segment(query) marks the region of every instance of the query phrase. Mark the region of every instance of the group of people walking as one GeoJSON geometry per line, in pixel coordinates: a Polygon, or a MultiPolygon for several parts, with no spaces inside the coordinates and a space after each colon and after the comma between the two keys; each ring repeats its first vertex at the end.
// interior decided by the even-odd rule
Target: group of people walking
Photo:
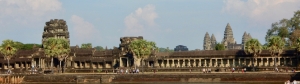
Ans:
{"type": "Polygon", "coordinates": [[[125,74],[133,73],[131,74],[138,73],[139,73],[139,69],[118,69],[117,72],[117,74],[121,73],[122,74],[126,73],[125,74]]]}

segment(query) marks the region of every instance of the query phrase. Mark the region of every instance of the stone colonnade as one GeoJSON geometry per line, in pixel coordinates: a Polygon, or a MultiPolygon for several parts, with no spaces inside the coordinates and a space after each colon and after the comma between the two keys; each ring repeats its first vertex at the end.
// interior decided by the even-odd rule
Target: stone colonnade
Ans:
{"type": "MultiPolygon", "coordinates": [[[[253,61],[253,65],[257,67],[274,67],[275,65],[275,58],[273,57],[259,57],[252,59],[254,58],[248,57],[241,57],[237,58],[167,58],[153,61],[155,62],[153,63],[147,62],[148,67],[153,67],[150,65],[154,65],[154,67],[169,68],[188,67],[246,67],[251,67],[253,61]]],[[[276,60],[276,66],[280,66],[293,65],[293,63],[292,58],[288,57],[278,57],[276,60]]]]}

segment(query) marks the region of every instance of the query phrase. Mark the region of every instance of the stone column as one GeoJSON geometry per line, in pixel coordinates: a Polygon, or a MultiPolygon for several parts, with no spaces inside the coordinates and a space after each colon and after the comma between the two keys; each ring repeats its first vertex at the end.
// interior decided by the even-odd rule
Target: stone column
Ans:
{"type": "Polygon", "coordinates": [[[229,57],[227,60],[227,67],[230,67],[229,57]]]}
{"type": "Polygon", "coordinates": [[[83,66],[80,60],[79,63],[79,67],[82,68],[83,68],[83,66]]]}
{"type": "Polygon", "coordinates": [[[154,65],[155,67],[159,67],[159,63],[157,59],[155,60],[153,61],[155,61],[154,65]]]}
{"type": "Polygon", "coordinates": [[[277,65],[278,66],[280,66],[280,58],[278,58],[277,65]]]}
{"type": "Polygon", "coordinates": [[[173,62],[175,62],[173,58],[172,61],[171,67],[175,67],[175,63],[173,62]]]}
{"type": "Polygon", "coordinates": [[[178,59],[177,66],[177,67],[181,67],[180,64],[180,59],[178,59]]]}
{"type": "Polygon", "coordinates": [[[209,68],[210,67],[212,67],[212,58],[210,58],[209,68]]]}
{"type": "Polygon", "coordinates": [[[170,67],[169,64],[170,66],[169,61],[169,59],[165,60],[167,61],[166,66],[166,67],[170,67]]]}
{"type": "Polygon", "coordinates": [[[233,60],[233,65],[235,68],[235,58],[231,59],[233,60]]]}
{"type": "Polygon", "coordinates": [[[218,59],[216,57],[215,61],[215,65],[213,66],[217,67],[218,65],[218,61],[217,63],[218,59]]]}
{"type": "Polygon", "coordinates": [[[189,58],[188,60],[188,64],[187,67],[191,67],[191,63],[189,58]]]}
{"type": "Polygon", "coordinates": [[[205,66],[203,67],[207,67],[207,63],[206,60],[208,59],[204,59],[205,63],[205,66]]]}
{"type": "Polygon", "coordinates": [[[120,63],[120,67],[124,67],[123,62],[121,56],[119,61],[120,63]]]}
{"type": "Polygon", "coordinates": [[[259,58],[261,59],[260,65],[259,63],[259,66],[264,66],[262,65],[263,63],[263,58],[259,58]]]}
{"type": "Polygon", "coordinates": [[[185,59],[183,59],[183,62],[182,67],[186,67],[185,59]]]}
{"type": "Polygon", "coordinates": [[[198,66],[199,67],[201,67],[201,59],[199,59],[198,66]]]}
{"type": "Polygon", "coordinates": [[[117,63],[115,58],[114,60],[113,58],[113,61],[112,66],[116,64],[117,63]]]}
{"type": "MultiPolygon", "coordinates": [[[[127,56],[127,63],[126,67],[129,67],[129,58],[127,56]]],[[[138,63],[140,64],[142,62],[139,61],[138,63]]],[[[140,67],[139,65],[138,67],[140,67]]]]}
{"type": "Polygon", "coordinates": [[[269,63],[269,58],[267,58],[267,65],[265,66],[270,66],[269,63]]]}
{"type": "Polygon", "coordinates": [[[194,58],[193,67],[196,67],[196,60],[194,58]]]}
{"type": "Polygon", "coordinates": [[[224,67],[223,60],[222,58],[221,61],[221,65],[219,66],[224,67]]]}

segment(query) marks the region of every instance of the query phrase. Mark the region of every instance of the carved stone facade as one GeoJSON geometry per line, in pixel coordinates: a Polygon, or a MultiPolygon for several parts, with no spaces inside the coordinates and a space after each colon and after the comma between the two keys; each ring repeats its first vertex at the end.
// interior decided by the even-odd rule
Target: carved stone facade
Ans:
{"type": "Polygon", "coordinates": [[[249,40],[253,38],[251,36],[249,32],[247,35],[247,31],[246,33],[245,31],[242,39],[243,48],[244,50],[244,44],[249,40]]]}
{"type": "Polygon", "coordinates": [[[59,38],[64,38],[68,40],[70,43],[69,38],[69,36],[68,27],[66,23],[67,22],[61,19],[52,19],[44,24],[47,24],[44,27],[44,31],[42,37],[42,44],[44,44],[44,43],[47,39],[48,38],[52,37],[59,38]]]}
{"type": "MultiPolygon", "coordinates": [[[[233,36],[233,32],[231,27],[229,23],[226,26],[224,33],[224,38],[223,38],[221,43],[224,45],[226,50],[237,49],[243,49],[245,41],[246,41],[252,38],[250,34],[248,32],[248,35],[245,31],[245,34],[243,36],[242,42],[241,44],[237,44],[233,36]]],[[[208,32],[206,32],[204,39],[203,50],[214,50],[215,46],[217,43],[217,42],[213,34],[212,35],[210,39],[209,36],[208,32]]]]}
{"type": "Polygon", "coordinates": [[[216,43],[217,44],[216,38],[215,37],[213,33],[211,37],[210,37],[207,31],[204,38],[203,47],[203,49],[206,50],[214,50],[215,48],[216,43]]]}

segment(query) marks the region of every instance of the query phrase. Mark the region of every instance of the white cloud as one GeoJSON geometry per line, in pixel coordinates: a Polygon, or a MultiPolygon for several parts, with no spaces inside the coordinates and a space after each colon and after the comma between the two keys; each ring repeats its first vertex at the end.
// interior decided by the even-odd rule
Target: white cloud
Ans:
{"type": "Polygon", "coordinates": [[[95,38],[97,35],[98,34],[99,34],[98,30],[95,28],[93,24],[87,21],[86,21],[82,18],[76,15],[72,15],[71,20],[71,22],[74,24],[73,27],[74,25],[73,29],[74,37],[78,43],[83,43],[92,42],[93,39],[99,39],[99,37],[95,38]]]}
{"type": "MultiPolygon", "coordinates": [[[[0,20],[3,20],[1,22],[4,24],[16,23],[29,24],[38,20],[45,19],[45,16],[53,15],[53,13],[61,10],[62,9],[61,5],[63,4],[57,0],[0,0],[0,20]]],[[[48,17],[47,19],[49,19],[48,17]]]]}
{"type": "Polygon", "coordinates": [[[126,17],[124,20],[125,25],[126,27],[124,33],[126,35],[133,35],[138,36],[136,35],[141,36],[146,34],[144,33],[149,33],[149,31],[157,30],[156,25],[155,20],[158,16],[156,12],[155,11],[155,6],[153,5],[146,5],[145,7],[141,8],[139,8],[134,12],[127,16],[126,17]]]}
{"type": "Polygon", "coordinates": [[[225,5],[223,8],[223,12],[229,13],[231,14],[235,14],[247,17],[251,19],[251,23],[252,22],[259,24],[266,24],[270,25],[271,23],[276,22],[283,18],[285,18],[290,19],[294,13],[295,11],[299,10],[300,5],[300,0],[245,0],[224,0],[225,5]]]}

